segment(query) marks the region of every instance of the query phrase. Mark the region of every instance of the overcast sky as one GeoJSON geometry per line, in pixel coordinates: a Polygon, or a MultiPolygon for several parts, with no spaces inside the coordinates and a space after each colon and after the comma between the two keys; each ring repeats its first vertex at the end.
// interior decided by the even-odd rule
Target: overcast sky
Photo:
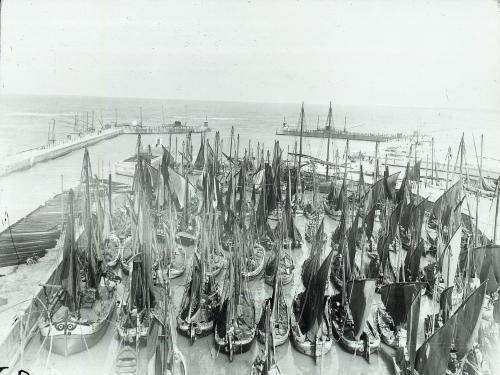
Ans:
{"type": "Polygon", "coordinates": [[[491,0],[464,0],[280,1],[239,1],[89,0],[3,0],[1,32],[1,81],[3,92],[15,93],[89,95],[270,102],[307,102],[324,103],[332,99],[343,104],[500,109],[500,15],[498,2],[491,0]]]}

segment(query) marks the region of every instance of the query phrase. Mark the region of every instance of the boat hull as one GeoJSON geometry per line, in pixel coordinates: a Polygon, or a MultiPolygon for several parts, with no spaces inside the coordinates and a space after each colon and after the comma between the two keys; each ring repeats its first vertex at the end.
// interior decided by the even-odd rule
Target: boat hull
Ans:
{"type": "Polygon", "coordinates": [[[46,349],[60,355],[67,356],[81,352],[97,344],[106,332],[115,309],[115,298],[110,303],[110,308],[107,314],[99,321],[91,325],[86,325],[70,321],[66,322],[52,323],[40,328],[40,338],[46,349]]]}

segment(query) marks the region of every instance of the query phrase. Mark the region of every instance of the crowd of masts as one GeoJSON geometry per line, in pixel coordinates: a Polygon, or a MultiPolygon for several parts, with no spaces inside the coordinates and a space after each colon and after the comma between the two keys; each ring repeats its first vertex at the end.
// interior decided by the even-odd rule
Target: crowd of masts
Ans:
{"type": "MultiPolygon", "coordinates": [[[[106,320],[113,314],[119,280],[125,285],[117,313],[120,348],[116,366],[120,372],[143,373],[144,367],[157,374],[187,373],[186,363],[176,344],[175,329],[195,344],[198,337],[214,334],[214,346],[230,358],[249,349],[257,337],[263,348],[251,370],[258,374],[280,373],[274,349],[290,338],[298,351],[321,361],[335,341],[346,350],[370,359],[384,344],[395,349],[394,368],[401,374],[481,374],[485,367],[477,352],[488,350],[480,327],[483,310],[495,305],[492,322],[500,323],[498,293],[500,278],[500,255],[494,241],[487,241],[478,228],[478,203],[474,217],[461,214],[466,200],[463,138],[460,147],[460,176],[433,204],[420,195],[420,160],[409,158],[402,180],[399,172],[390,174],[388,167],[379,175],[377,159],[373,185],[365,182],[362,164],[358,181],[347,180],[350,141],[346,141],[344,173],[337,162],[329,162],[330,141],[327,148],[326,176],[317,176],[315,159],[307,170],[302,164],[302,137],[293,163],[284,159],[279,142],[275,141],[272,153],[259,143],[254,150],[250,144],[240,154],[240,137],[231,130],[228,155],[223,150],[223,141],[217,131],[212,142],[202,134],[199,152],[194,158],[191,134],[187,135],[180,152],[164,147],[160,165],[152,166],[138,136],[136,168],[132,186],[121,206],[113,208],[110,187],[92,175],[87,150],[82,171],[83,208],[76,213],[70,203],[64,257],[64,273],[52,303],[45,334],[51,342],[67,334],[69,327],[82,325],[83,300],[92,306],[101,299],[106,320]],[[273,291],[258,311],[248,282],[262,275],[273,291]],[[184,275],[188,271],[180,306],[173,308],[170,279],[184,275]],[[425,318],[425,327],[418,327],[423,297],[441,309],[425,318]],[[287,302],[282,288],[293,281],[295,271],[300,272],[296,294],[287,302]],[[84,230],[84,247],[77,250],[74,232],[79,218],[84,230]],[[293,249],[303,246],[308,258],[297,268],[293,249]],[[145,342],[155,348],[142,363],[139,354],[145,342]],[[326,198],[318,192],[319,181],[329,186],[326,198]],[[417,335],[423,328],[426,340],[417,347],[417,335]],[[50,326],[57,330],[59,337],[51,337],[50,326]],[[374,305],[377,291],[382,303],[374,305]],[[329,173],[331,166],[337,170],[334,177],[329,173]]],[[[68,354],[83,349],[102,336],[97,319],[94,332],[78,331],[85,344],[68,349],[67,341],[59,341],[58,351],[68,354]]],[[[330,105],[327,125],[331,126],[332,110],[330,105]]],[[[305,114],[301,109],[301,130],[305,114]]],[[[479,201],[479,188],[473,193],[479,201]]]]}

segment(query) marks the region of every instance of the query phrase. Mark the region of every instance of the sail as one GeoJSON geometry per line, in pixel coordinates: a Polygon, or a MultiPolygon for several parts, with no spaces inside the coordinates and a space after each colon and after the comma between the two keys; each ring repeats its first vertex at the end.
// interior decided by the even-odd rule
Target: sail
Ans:
{"type": "Polygon", "coordinates": [[[367,320],[370,314],[374,296],[375,295],[376,281],[375,279],[364,279],[362,280],[354,280],[349,282],[347,295],[350,296],[349,305],[354,323],[354,337],[358,341],[365,328],[367,320]]]}
{"type": "Polygon", "coordinates": [[[202,280],[202,274],[200,258],[197,252],[195,252],[192,262],[192,269],[188,287],[187,296],[189,296],[185,302],[187,302],[186,305],[181,306],[180,318],[189,320],[193,314],[197,311],[200,305],[201,301],[201,295],[200,295],[202,280]]]}
{"type": "Polygon", "coordinates": [[[351,270],[351,274],[352,274],[354,270],[354,266],[356,250],[357,241],[358,233],[358,224],[360,216],[360,215],[359,211],[358,211],[349,231],[348,236],[348,243],[349,259],[349,263],[351,270]]]}
{"type": "Polygon", "coordinates": [[[388,226],[382,240],[379,241],[377,248],[382,263],[382,267],[385,268],[386,263],[389,256],[389,246],[394,240],[398,231],[399,222],[402,204],[403,203],[399,203],[393,210],[389,218],[388,226]]]}
{"type": "Polygon", "coordinates": [[[443,322],[446,322],[449,318],[451,314],[452,307],[452,297],[454,286],[450,286],[442,291],[440,295],[439,301],[440,307],[440,312],[442,315],[443,322]]]}
{"type": "Polygon", "coordinates": [[[335,202],[338,196],[338,194],[336,190],[336,187],[333,181],[330,183],[330,187],[329,192],[326,198],[327,203],[332,204],[335,202]]]}
{"type": "Polygon", "coordinates": [[[61,280],[62,287],[65,292],[65,296],[64,305],[72,312],[77,311],[79,305],[80,287],[80,274],[75,235],[74,206],[74,193],[72,189],[69,192],[69,212],[64,244],[61,280]]]}
{"type": "Polygon", "coordinates": [[[482,309],[486,290],[486,282],[484,282],[475,290],[467,298],[459,307],[453,316],[456,317],[456,326],[454,332],[454,345],[457,352],[457,359],[460,360],[466,356],[467,356],[477,338],[478,330],[480,325],[482,309]]]}
{"type": "Polygon", "coordinates": [[[194,164],[194,168],[199,170],[203,169],[203,168],[205,164],[205,143],[203,139],[202,139],[198,153],[194,164]]]}
{"type": "Polygon", "coordinates": [[[405,321],[412,302],[415,296],[420,293],[423,283],[415,282],[408,282],[404,283],[394,283],[382,286],[380,289],[381,299],[390,315],[393,319],[395,325],[397,326],[404,323],[405,321]]]}
{"type": "Polygon", "coordinates": [[[400,171],[394,174],[387,177],[378,180],[373,184],[371,188],[365,196],[365,212],[367,212],[373,207],[380,203],[385,203],[385,199],[393,199],[396,184],[400,171]]]}
{"type": "Polygon", "coordinates": [[[417,293],[412,301],[406,318],[407,340],[407,346],[409,358],[409,362],[410,368],[414,368],[417,348],[418,329],[420,314],[421,294],[417,293]]]}
{"type": "Polygon", "coordinates": [[[419,375],[428,375],[445,374],[447,369],[450,350],[452,342],[455,325],[455,318],[453,317],[448,321],[430,337],[429,337],[417,351],[415,357],[415,369],[419,375]]]}
{"type": "Polygon", "coordinates": [[[411,227],[413,231],[412,239],[414,243],[418,243],[421,239],[421,232],[424,220],[425,208],[427,202],[427,198],[426,198],[415,206],[413,210],[412,209],[411,227]]]}
{"type": "Polygon", "coordinates": [[[341,216],[339,225],[336,228],[332,235],[332,236],[331,240],[333,244],[339,244],[344,238],[346,230],[346,221],[348,207],[346,204],[343,208],[341,216]]]}
{"type": "Polygon", "coordinates": [[[459,259],[461,248],[461,235],[462,231],[461,228],[458,228],[453,235],[451,239],[445,248],[440,255],[440,267],[442,276],[445,282],[447,287],[454,284],[455,276],[459,259]]]}
{"type": "Polygon", "coordinates": [[[424,241],[421,239],[415,249],[411,251],[408,251],[407,255],[407,259],[405,259],[406,266],[409,268],[411,280],[414,281],[418,280],[419,276],[420,268],[420,262],[425,250],[424,241]]]}
{"type": "Polygon", "coordinates": [[[82,213],[82,218],[86,235],[86,243],[85,258],[86,287],[96,289],[96,295],[98,295],[98,289],[100,281],[100,276],[97,263],[99,256],[99,250],[96,246],[95,227],[95,223],[93,219],[91,208],[92,201],[91,184],[93,184],[92,177],[92,172],[89,153],[87,147],[85,149],[80,181],[83,186],[82,213]]]}
{"type": "Polygon", "coordinates": [[[335,206],[335,211],[338,211],[343,209],[343,208],[346,204],[346,197],[347,193],[346,188],[346,184],[345,177],[341,186],[335,206]]]}
{"type": "Polygon", "coordinates": [[[488,245],[476,248],[472,251],[474,260],[475,270],[482,283],[488,280],[487,293],[492,293],[497,290],[500,283],[500,245],[488,245]]]}
{"type": "MultiPolygon", "coordinates": [[[[308,284],[306,285],[306,289],[304,299],[302,302],[303,312],[301,315],[301,324],[304,328],[305,331],[309,331],[317,323],[317,328],[321,325],[324,309],[324,298],[326,285],[330,267],[331,259],[333,255],[333,251],[331,251],[319,268],[313,267],[313,269],[317,269],[317,272],[311,272],[310,275],[308,284]]],[[[317,265],[319,262],[320,253],[312,261],[317,265]]],[[[317,332],[311,332],[314,334],[317,332]]]]}
{"type": "Polygon", "coordinates": [[[363,226],[365,230],[365,233],[368,239],[371,239],[373,232],[374,223],[376,207],[377,206],[373,206],[368,212],[364,218],[364,222],[363,226]]]}
{"type": "Polygon", "coordinates": [[[435,202],[432,209],[431,215],[429,219],[431,221],[436,220],[441,222],[442,226],[448,226],[450,221],[452,212],[460,198],[459,196],[461,188],[461,183],[458,181],[438,198],[435,202]]]}

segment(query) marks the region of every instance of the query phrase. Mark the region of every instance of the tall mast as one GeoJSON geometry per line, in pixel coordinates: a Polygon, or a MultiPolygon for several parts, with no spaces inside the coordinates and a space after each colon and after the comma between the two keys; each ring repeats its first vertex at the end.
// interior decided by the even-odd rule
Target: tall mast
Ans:
{"type": "Polygon", "coordinates": [[[493,244],[497,244],[497,223],[499,210],[500,196],[500,177],[497,181],[496,196],[496,206],[494,222],[493,235],[493,244]]]}
{"type": "Polygon", "coordinates": [[[300,182],[300,176],[299,178],[301,166],[302,147],[303,143],[302,141],[303,133],[304,113],[304,104],[302,101],[302,104],[300,116],[300,131],[299,158],[298,163],[297,182],[297,187],[300,182]]]}
{"type": "Polygon", "coordinates": [[[331,130],[332,116],[332,105],[330,100],[330,104],[328,116],[328,125],[327,129],[328,133],[327,152],[326,161],[327,161],[326,170],[326,177],[328,180],[329,172],[329,167],[328,162],[329,164],[330,145],[331,130]]]}

